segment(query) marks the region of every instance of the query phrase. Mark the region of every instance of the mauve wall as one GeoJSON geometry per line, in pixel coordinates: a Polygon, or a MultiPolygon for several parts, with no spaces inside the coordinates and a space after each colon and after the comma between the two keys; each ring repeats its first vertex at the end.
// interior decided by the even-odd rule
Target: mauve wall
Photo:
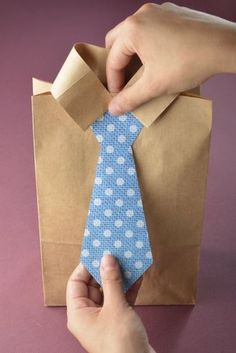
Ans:
{"type": "MultiPolygon", "coordinates": [[[[74,42],[82,41],[103,45],[106,32],[125,17],[135,11],[142,3],[141,1],[74,1],[70,0],[46,1],[0,1],[0,56],[1,70],[0,161],[0,311],[0,353],[62,353],[85,352],[66,329],[66,308],[48,308],[43,305],[36,202],[32,145],[31,109],[30,102],[32,76],[47,80],[53,80],[74,42]]],[[[203,93],[214,100],[214,114],[202,249],[200,267],[198,304],[194,307],[141,307],[137,309],[145,324],[152,344],[159,353],[234,353],[236,344],[235,328],[236,324],[236,283],[235,279],[236,259],[236,241],[235,237],[236,219],[236,138],[236,75],[218,75],[204,84],[203,93]]],[[[236,22],[236,2],[232,0],[197,0],[195,1],[177,1],[178,4],[210,12],[236,22]]]]}

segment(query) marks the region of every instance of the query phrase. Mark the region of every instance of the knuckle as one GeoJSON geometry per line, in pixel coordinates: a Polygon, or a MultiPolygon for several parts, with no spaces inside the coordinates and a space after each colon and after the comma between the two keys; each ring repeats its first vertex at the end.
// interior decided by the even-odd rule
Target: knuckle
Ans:
{"type": "Polygon", "coordinates": [[[109,272],[105,273],[103,277],[103,282],[104,284],[111,283],[121,283],[122,281],[121,277],[118,271],[116,270],[109,270],[109,272]]]}
{"type": "Polygon", "coordinates": [[[170,8],[170,9],[176,6],[175,5],[175,4],[171,2],[165,2],[160,5],[165,8],[170,8]]]}
{"type": "Polygon", "coordinates": [[[126,94],[119,94],[121,95],[117,96],[116,103],[121,110],[124,111],[128,111],[130,107],[130,98],[129,100],[126,96],[126,94]]]}
{"type": "Polygon", "coordinates": [[[112,32],[108,31],[105,36],[105,43],[106,47],[109,46],[111,33],[112,32]]]}
{"type": "Polygon", "coordinates": [[[122,286],[122,280],[118,278],[107,278],[105,277],[103,281],[103,285],[106,286],[114,286],[112,285],[118,286],[122,286]]]}
{"type": "Polygon", "coordinates": [[[156,8],[156,4],[148,2],[148,3],[143,4],[140,8],[140,11],[147,11],[152,10],[155,6],[156,8]]]}
{"type": "Polygon", "coordinates": [[[129,34],[132,34],[133,32],[137,32],[137,30],[139,26],[140,21],[139,20],[137,16],[133,15],[129,16],[125,19],[124,24],[129,34]]]}
{"type": "Polygon", "coordinates": [[[139,13],[136,13],[126,18],[124,22],[124,32],[123,32],[126,36],[126,41],[131,44],[132,47],[136,47],[137,44],[139,40],[140,35],[142,34],[144,23],[145,23],[144,16],[140,16],[139,13]]]}

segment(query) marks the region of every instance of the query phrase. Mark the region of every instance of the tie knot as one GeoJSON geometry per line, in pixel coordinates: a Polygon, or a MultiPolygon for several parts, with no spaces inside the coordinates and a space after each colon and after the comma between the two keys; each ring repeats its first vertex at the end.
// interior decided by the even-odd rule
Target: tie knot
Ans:
{"type": "Polygon", "coordinates": [[[132,145],[132,144],[139,134],[143,126],[141,122],[131,113],[129,112],[123,115],[119,116],[113,116],[109,113],[105,112],[102,117],[97,119],[91,126],[92,129],[99,143],[103,145],[109,144],[111,143],[120,145],[119,144],[128,146],[132,145]]]}

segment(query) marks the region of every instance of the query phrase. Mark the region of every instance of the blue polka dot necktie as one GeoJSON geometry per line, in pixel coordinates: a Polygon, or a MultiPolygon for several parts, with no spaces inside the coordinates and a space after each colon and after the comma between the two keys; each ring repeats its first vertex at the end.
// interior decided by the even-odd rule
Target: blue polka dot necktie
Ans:
{"type": "Polygon", "coordinates": [[[118,117],[113,116],[106,111],[102,117],[97,119],[91,126],[92,130],[96,137],[100,145],[100,154],[98,160],[94,184],[83,241],[80,260],[97,282],[101,284],[99,268],[102,256],[107,253],[113,255],[118,259],[123,277],[123,283],[125,291],[146,271],[153,261],[140,191],[131,146],[143,127],[139,120],[130,112],[118,117]]]}

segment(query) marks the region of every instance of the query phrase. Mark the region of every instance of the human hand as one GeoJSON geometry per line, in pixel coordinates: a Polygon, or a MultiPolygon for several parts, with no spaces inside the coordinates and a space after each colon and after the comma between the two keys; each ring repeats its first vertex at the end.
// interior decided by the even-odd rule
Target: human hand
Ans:
{"type": "Polygon", "coordinates": [[[161,5],[153,4],[145,4],[139,10],[112,29],[106,36],[106,46],[109,50],[106,67],[108,88],[115,95],[111,101],[108,108],[113,115],[119,115],[133,110],[141,104],[156,96],[182,92],[197,86],[215,74],[223,72],[236,72],[236,24],[218,17],[169,3],[165,3],[161,5]],[[123,89],[125,74],[125,69],[134,54],[138,55],[143,65],[143,71],[141,77],[131,86],[123,89]]]}
{"type": "Polygon", "coordinates": [[[98,284],[91,276],[82,264],[75,269],[68,280],[66,293],[67,311],[67,326],[69,330],[80,342],[83,347],[90,353],[155,353],[149,344],[146,332],[141,320],[129,304],[134,304],[140,284],[137,282],[133,287],[129,289],[125,297],[122,287],[122,279],[118,263],[112,255],[106,255],[102,258],[100,270],[103,289],[103,295],[98,284]]]}

